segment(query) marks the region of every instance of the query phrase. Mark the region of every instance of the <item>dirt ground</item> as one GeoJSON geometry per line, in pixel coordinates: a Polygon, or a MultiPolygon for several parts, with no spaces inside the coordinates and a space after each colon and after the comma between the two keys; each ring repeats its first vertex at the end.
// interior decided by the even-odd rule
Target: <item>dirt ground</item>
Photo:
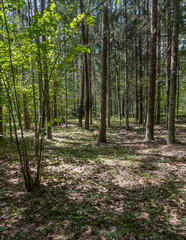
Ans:
{"type": "Polygon", "coordinates": [[[46,142],[42,183],[42,187],[37,191],[30,193],[26,192],[20,172],[20,168],[16,152],[15,143],[6,142],[5,156],[0,158],[0,240],[14,239],[51,240],[78,239],[99,240],[120,239],[124,240],[147,239],[162,239],[169,240],[184,239],[186,218],[184,188],[186,153],[186,128],[185,119],[181,119],[176,126],[177,144],[166,146],[166,132],[161,124],[155,127],[155,141],[146,142],[144,138],[144,131],[143,126],[132,123],[130,131],[126,131],[124,127],[113,126],[107,133],[108,143],[104,144],[98,144],[98,134],[96,125],[89,131],[83,130],[72,124],[68,128],[60,127],[55,129],[53,140],[46,142]]]}

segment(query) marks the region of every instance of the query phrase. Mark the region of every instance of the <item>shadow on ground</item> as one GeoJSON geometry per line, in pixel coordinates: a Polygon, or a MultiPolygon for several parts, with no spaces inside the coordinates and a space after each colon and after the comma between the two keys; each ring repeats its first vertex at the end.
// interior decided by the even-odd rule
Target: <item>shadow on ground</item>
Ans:
{"type": "MultiPolygon", "coordinates": [[[[144,150],[144,142],[140,140],[133,143],[126,143],[124,136],[121,142],[121,136],[125,134],[123,129],[113,131],[118,134],[113,136],[114,141],[100,146],[91,134],[87,136],[84,142],[72,142],[77,140],[77,135],[72,136],[54,137],[55,146],[51,141],[47,143],[45,162],[45,173],[40,190],[30,193],[26,192],[16,163],[10,158],[1,160],[1,183],[0,188],[1,192],[1,212],[0,239],[32,239],[36,240],[53,239],[119,239],[123,240],[148,239],[163,239],[168,240],[184,239],[184,197],[183,193],[184,179],[184,158],[177,159],[176,151],[173,155],[162,155],[160,151],[164,139],[155,144],[149,142],[146,148],[153,151],[143,153],[138,151],[144,150]],[[88,140],[92,141],[90,145],[88,140]]],[[[112,137],[112,131],[109,136],[112,137]]]]}

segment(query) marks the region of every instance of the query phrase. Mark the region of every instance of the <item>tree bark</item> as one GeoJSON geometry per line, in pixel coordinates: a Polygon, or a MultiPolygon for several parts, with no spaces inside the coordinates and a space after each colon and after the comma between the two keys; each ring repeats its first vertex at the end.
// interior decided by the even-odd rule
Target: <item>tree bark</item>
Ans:
{"type": "MultiPolygon", "coordinates": [[[[147,117],[147,113],[148,97],[148,85],[147,83],[149,79],[149,34],[150,30],[149,28],[149,24],[147,24],[146,29],[146,80],[145,85],[146,85],[144,90],[145,92],[145,111],[143,111],[144,113],[145,118],[145,122],[146,124],[147,117]]],[[[147,0],[146,3],[146,9],[147,13],[146,18],[146,22],[150,22],[149,13],[149,0],[147,0]]]]}
{"type": "Polygon", "coordinates": [[[139,89],[138,82],[138,55],[137,40],[137,35],[139,35],[135,32],[137,32],[137,21],[136,6],[135,8],[135,18],[136,16],[135,24],[136,26],[134,36],[135,40],[134,38],[134,43],[135,59],[134,65],[135,71],[135,94],[136,110],[136,124],[139,120],[139,94],[138,87],[139,89]]]}
{"type": "MultiPolygon", "coordinates": [[[[142,44],[141,29],[139,29],[138,36],[138,43],[139,59],[139,123],[142,124],[143,124],[143,81],[142,76],[143,78],[142,62],[142,44]]],[[[139,5],[138,10],[138,17],[141,21],[141,9],[139,5]]]]}
{"type": "Polygon", "coordinates": [[[66,128],[68,125],[68,92],[67,79],[66,68],[65,71],[65,122],[66,128]]]}
{"type": "Polygon", "coordinates": [[[94,62],[93,71],[93,75],[94,89],[94,111],[95,115],[94,113],[95,119],[97,116],[97,93],[96,88],[97,90],[96,74],[95,61],[94,62]]]}
{"type": "MultiPolygon", "coordinates": [[[[45,89],[46,99],[44,108],[45,106],[46,108],[47,126],[47,139],[52,139],[52,133],[51,118],[50,101],[49,86],[48,71],[47,54],[46,36],[43,33],[42,37],[43,51],[44,62],[43,60],[44,66],[44,81],[45,89]]],[[[41,13],[44,14],[45,6],[45,0],[41,0],[41,13]]],[[[44,31],[45,33],[45,28],[44,31]]]]}
{"type": "Polygon", "coordinates": [[[89,68],[88,66],[89,74],[89,84],[90,90],[89,88],[90,93],[89,91],[90,97],[89,95],[90,99],[90,104],[89,108],[90,107],[89,111],[90,117],[89,115],[90,119],[90,124],[94,123],[92,121],[92,99],[93,101],[92,96],[92,88],[91,73],[92,75],[91,70],[91,54],[89,54],[88,60],[89,68]]]}
{"type": "MultiPolygon", "coordinates": [[[[36,60],[39,67],[38,67],[39,69],[37,75],[38,73],[38,110],[39,114],[40,130],[41,132],[41,121],[43,112],[43,108],[42,104],[43,106],[42,100],[43,102],[43,90],[42,73],[42,68],[41,59],[40,44],[40,40],[38,36],[36,39],[37,53],[37,55],[36,60]]],[[[37,6],[37,0],[34,0],[34,6],[35,16],[38,11],[37,6]]]]}
{"type": "Polygon", "coordinates": [[[30,127],[29,122],[29,116],[27,104],[27,97],[26,93],[24,89],[25,85],[25,75],[24,68],[22,65],[22,79],[23,91],[22,96],[23,94],[23,100],[24,116],[24,126],[27,131],[30,127]]]}
{"type": "MultiPolygon", "coordinates": [[[[79,125],[78,123],[79,127],[83,128],[82,127],[83,112],[84,98],[84,84],[85,86],[84,81],[85,83],[84,74],[84,64],[83,65],[82,69],[82,73],[81,88],[81,95],[80,100],[79,115],[79,125]]],[[[84,60],[83,62],[84,63],[84,60]]]]}
{"type": "MultiPolygon", "coordinates": [[[[88,59],[86,51],[84,54],[84,59],[85,75],[85,81],[86,93],[85,110],[85,129],[89,129],[89,125],[90,105],[90,93],[89,78],[88,63],[88,59]]],[[[88,44],[88,30],[86,34],[84,21],[82,21],[82,36],[83,44],[87,46],[88,44]]],[[[80,0],[80,7],[81,15],[84,11],[84,9],[83,0],[80,0]]]]}
{"type": "Polygon", "coordinates": [[[125,0],[124,9],[124,25],[125,41],[125,126],[126,130],[129,130],[129,87],[128,70],[129,59],[128,52],[128,48],[127,43],[128,45],[127,36],[127,0],[125,0]]]}
{"type": "Polygon", "coordinates": [[[178,60],[178,56],[179,36],[179,6],[180,0],[173,0],[174,17],[173,20],[174,25],[172,43],[172,75],[170,81],[170,90],[169,103],[168,122],[168,131],[167,144],[171,144],[175,143],[175,116],[176,96],[176,82],[177,76],[178,60]]]}
{"type": "MultiPolygon", "coordinates": [[[[156,119],[157,124],[160,124],[160,120],[161,106],[161,17],[159,13],[158,19],[158,81],[157,98],[157,121],[156,119]]],[[[158,12],[160,13],[161,12],[160,9],[160,4],[158,7],[158,12]]]]}
{"type": "MultiPolygon", "coordinates": [[[[26,92],[24,88],[25,88],[25,82],[26,78],[24,70],[24,66],[22,65],[21,69],[22,73],[21,71],[22,77],[22,82],[23,90],[22,94],[23,98],[23,104],[24,120],[24,126],[25,130],[28,130],[29,128],[29,117],[27,105],[27,97],[26,92]]],[[[24,26],[24,22],[22,17],[21,19],[21,15],[20,4],[17,9],[18,19],[22,27],[24,26]]]]}
{"type": "Polygon", "coordinates": [[[58,111],[57,96],[57,92],[58,84],[56,80],[54,80],[53,89],[53,125],[56,126],[58,125],[58,111]]]}
{"type": "Polygon", "coordinates": [[[9,127],[10,137],[10,141],[14,140],[13,139],[12,130],[12,122],[11,118],[10,107],[9,108],[9,127]]]}
{"type": "Polygon", "coordinates": [[[110,119],[111,117],[111,61],[110,46],[110,37],[109,24],[108,26],[108,127],[110,127],[111,123],[110,119]]]}
{"type": "Polygon", "coordinates": [[[124,118],[125,114],[125,89],[122,94],[122,115],[124,118]]]}
{"type": "Polygon", "coordinates": [[[106,2],[103,7],[103,11],[102,30],[102,58],[101,56],[102,63],[102,67],[101,86],[101,106],[100,119],[99,138],[100,142],[106,142],[106,93],[107,75],[107,33],[108,27],[107,29],[108,23],[108,3],[106,2]]]}
{"type": "Polygon", "coordinates": [[[177,120],[179,117],[179,103],[180,99],[179,101],[180,95],[180,80],[179,73],[179,69],[178,67],[178,71],[177,75],[178,73],[177,80],[177,120]]]}
{"type": "MultiPolygon", "coordinates": [[[[113,35],[114,39],[115,49],[114,55],[115,59],[115,64],[116,80],[116,107],[118,115],[118,118],[120,126],[121,126],[121,97],[120,84],[119,67],[119,53],[118,46],[117,41],[118,43],[117,37],[118,39],[117,33],[118,35],[117,31],[118,23],[117,25],[118,20],[119,19],[117,19],[114,25],[115,30],[114,31],[114,37],[113,35]]],[[[115,4],[115,15],[117,15],[117,4],[115,4]]]]}
{"type": "Polygon", "coordinates": [[[166,42],[166,80],[167,98],[166,116],[166,127],[168,130],[168,119],[169,105],[170,87],[171,69],[171,56],[172,36],[171,19],[171,0],[166,0],[166,34],[167,35],[166,42]]]}
{"type": "Polygon", "coordinates": [[[150,51],[150,76],[149,80],[148,97],[147,119],[146,126],[146,137],[145,135],[146,140],[154,140],[154,112],[155,92],[156,72],[156,46],[157,26],[157,8],[158,0],[151,0],[151,32],[150,51]]]}

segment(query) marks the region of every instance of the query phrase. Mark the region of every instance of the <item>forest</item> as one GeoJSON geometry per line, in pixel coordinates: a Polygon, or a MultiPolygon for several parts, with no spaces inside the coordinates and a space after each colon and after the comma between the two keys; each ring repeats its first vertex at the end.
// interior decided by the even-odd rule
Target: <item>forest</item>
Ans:
{"type": "Polygon", "coordinates": [[[185,201],[186,151],[186,50],[185,42],[186,24],[186,7],[185,0],[21,0],[0,0],[0,240],[63,240],[68,239],[115,240],[184,240],[186,235],[185,201]]]}

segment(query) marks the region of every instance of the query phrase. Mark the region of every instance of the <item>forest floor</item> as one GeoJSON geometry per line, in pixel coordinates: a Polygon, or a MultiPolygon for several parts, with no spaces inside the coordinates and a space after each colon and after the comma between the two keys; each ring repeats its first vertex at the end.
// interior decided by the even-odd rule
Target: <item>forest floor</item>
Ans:
{"type": "MultiPolygon", "coordinates": [[[[16,151],[10,142],[6,142],[6,156],[0,160],[0,240],[14,239],[48,240],[82,239],[93,240],[109,240],[114,239],[129,240],[162,239],[169,240],[184,239],[186,220],[184,213],[184,180],[186,156],[186,125],[183,118],[177,122],[176,133],[178,143],[170,146],[166,146],[166,132],[161,124],[155,127],[155,141],[145,142],[143,125],[131,124],[131,130],[126,131],[124,127],[117,127],[116,123],[108,132],[108,144],[98,144],[98,125],[93,125],[90,131],[83,130],[73,124],[66,127],[55,127],[53,140],[46,140],[44,171],[42,179],[42,187],[37,191],[30,193],[26,192],[20,172],[16,151]]],[[[33,132],[28,132],[31,136],[33,132]]]]}

